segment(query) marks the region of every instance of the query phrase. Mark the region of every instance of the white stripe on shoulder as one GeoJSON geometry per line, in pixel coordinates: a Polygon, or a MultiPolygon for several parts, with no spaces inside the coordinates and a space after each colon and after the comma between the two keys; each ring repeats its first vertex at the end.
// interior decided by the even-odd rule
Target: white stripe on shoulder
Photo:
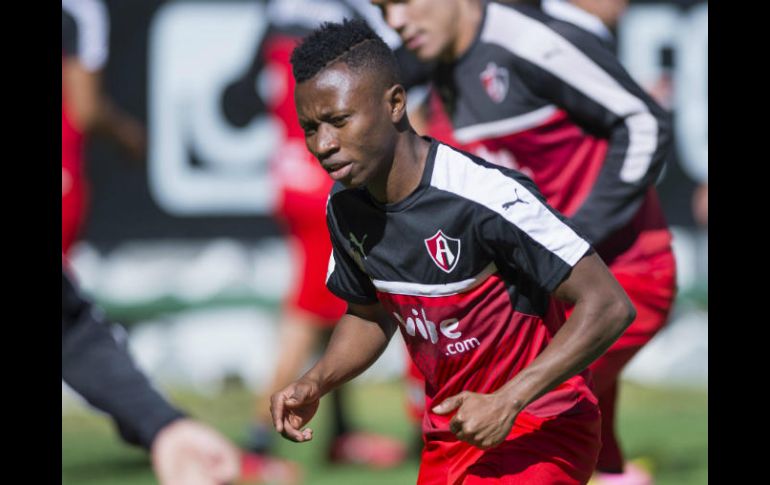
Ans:
{"type": "Polygon", "coordinates": [[[496,4],[490,4],[484,29],[481,35],[482,41],[499,45],[558,77],[617,116],[624,117],[629,133],[629,144],[620,173],[620,179],[630,184],[640,180],[648,170],[657,143],[658,123],[643,101],[626,90],[613,77],[566,39],[545,25],[511,8],[496,4]]]}
{"type": "Polygon", "coordinates": [[[578,235],[555,215],[533,194],[524,186],[514,179],[503,174],[500,170],[479,165],[463,154],[444,144],[440,144],[436,154],[431,182],[432,186],[457,195],[477,203],[495,212],[570,265],[574,266],[589,248],[589,244],[578,235]]]}
{"type": "Polygon", "coordinates": [[[108,14],[105,5],[99,0],[62,0],[62,8],[68,12],[76,21],[78,34],[78,56],[82,64],[90,71],[96,71],[102,69],[108,57],[108,46],[109,24],[108,14]]]}
{"type": "Polygon", "coordinates": [[[328,281],[335,269],[336,263],[333,250],[332,250],[330,255],[327,269],[327,273],[325,281],[325,285],[328,281]]]}
{"type": "Polygon", "coordinates": [[[548,105],[525,114],[501,120],[473,125],[455,130],[454,135],[458,142],[463,143],[469,143],[485,138],[509,135],[529,129],[538,126],[550,118],[559,109],[554,105],[548,105]]]}
{"type": "Polygon", "coordinates": [[[425,284],[405,282],[387,281],[372,279],[373,284],[377,290],[385,293],[414,296],[433,297],[441,297],[454,295],[468,291],[480,285],[498,271],[495,263],[491,263],[478,274],[472,278],[456,282],[444,284],[425,284]]]}

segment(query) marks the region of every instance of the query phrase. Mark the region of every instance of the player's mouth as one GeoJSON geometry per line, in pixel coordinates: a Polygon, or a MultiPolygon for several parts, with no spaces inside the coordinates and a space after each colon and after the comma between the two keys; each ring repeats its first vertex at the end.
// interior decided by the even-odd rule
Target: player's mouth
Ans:
{"type": "Polygon", "coordinates": [[[338,181],[348,176],[352,169],[352,162],[341,162],[339,163],[333,163],[328,165],[324,165],[325,170],[329,173],[330,177],[336,181],[338,181]]]}
{"type": "Polygon", "coordinates": [[[424,44],[425,40],[425,35],[418,33],[406,39],[404,42],[406,45],[407,49],[414,51],[424,44]]]}

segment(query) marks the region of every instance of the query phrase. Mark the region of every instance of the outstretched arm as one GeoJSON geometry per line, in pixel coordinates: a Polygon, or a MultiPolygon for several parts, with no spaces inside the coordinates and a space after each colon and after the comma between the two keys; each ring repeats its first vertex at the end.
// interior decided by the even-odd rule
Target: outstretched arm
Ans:
{"type": "Polygon", "coordinates": [[[349,304],[348,311],[336,325],[328,346],[318,363],[299,379],[271,397],[271,411],[276,430],[289,440],[300,442],[312,440],[312,428],[302,429],[315,414],[321,397],[325,394],[357,376],[373,364],[385,349],[395,329],[394,323],[387,317],[379,304],[369,305],[349,304]]]}
{"type": "Polygon", "coordinates": [[[237,477],[239,470],[239,453],[235,446],[216,430],[202,423],[186,417],[163,397],[136,366],[125,345],[115,338],[109,323],[98,308],[81,296],[63,269],[62,274],[62,378],[91,404],[110,415],[116,423],[122,437],[130,443],[137,444],[150,451],[154,470],[161,485],[218,485],[229,482],[237,477]]]}

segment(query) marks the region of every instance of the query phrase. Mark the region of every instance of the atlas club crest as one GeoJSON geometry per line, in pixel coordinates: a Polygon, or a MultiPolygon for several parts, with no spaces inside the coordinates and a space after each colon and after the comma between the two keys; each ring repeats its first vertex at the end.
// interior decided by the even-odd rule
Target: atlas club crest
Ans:
{"type": "Polygon", "coordinates": [[[435,264],[446,273],[450,273],[456,266],[459,259],[461,248],[461,240],[450,237],[444,234],[442,230],[438,230],[436,234],[429,238],[424,240],[428,253],[435,264]]]}
{"type": "Polygon", "coordinates": [[[509,73],[507,69],[498,66],[493,62],[489,62],[483,72],[481,72],[480,77],[481,82],[490,98],[497,103],[501,103],[505,98],[508,92],[509,86],[509,73]]]}

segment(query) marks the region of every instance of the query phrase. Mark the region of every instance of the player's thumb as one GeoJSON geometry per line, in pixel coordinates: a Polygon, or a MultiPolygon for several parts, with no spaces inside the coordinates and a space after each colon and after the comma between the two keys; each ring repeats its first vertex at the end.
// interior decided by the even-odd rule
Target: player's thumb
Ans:
{"type": "Polygon", "coordinates": [[[444,415],[449,413],[459,408],[462,404],[463,400],[463,394],[459,394],[454,396],[449,397],[439,404],[433,407],[432,410],[435,414],[444,415]]]}

